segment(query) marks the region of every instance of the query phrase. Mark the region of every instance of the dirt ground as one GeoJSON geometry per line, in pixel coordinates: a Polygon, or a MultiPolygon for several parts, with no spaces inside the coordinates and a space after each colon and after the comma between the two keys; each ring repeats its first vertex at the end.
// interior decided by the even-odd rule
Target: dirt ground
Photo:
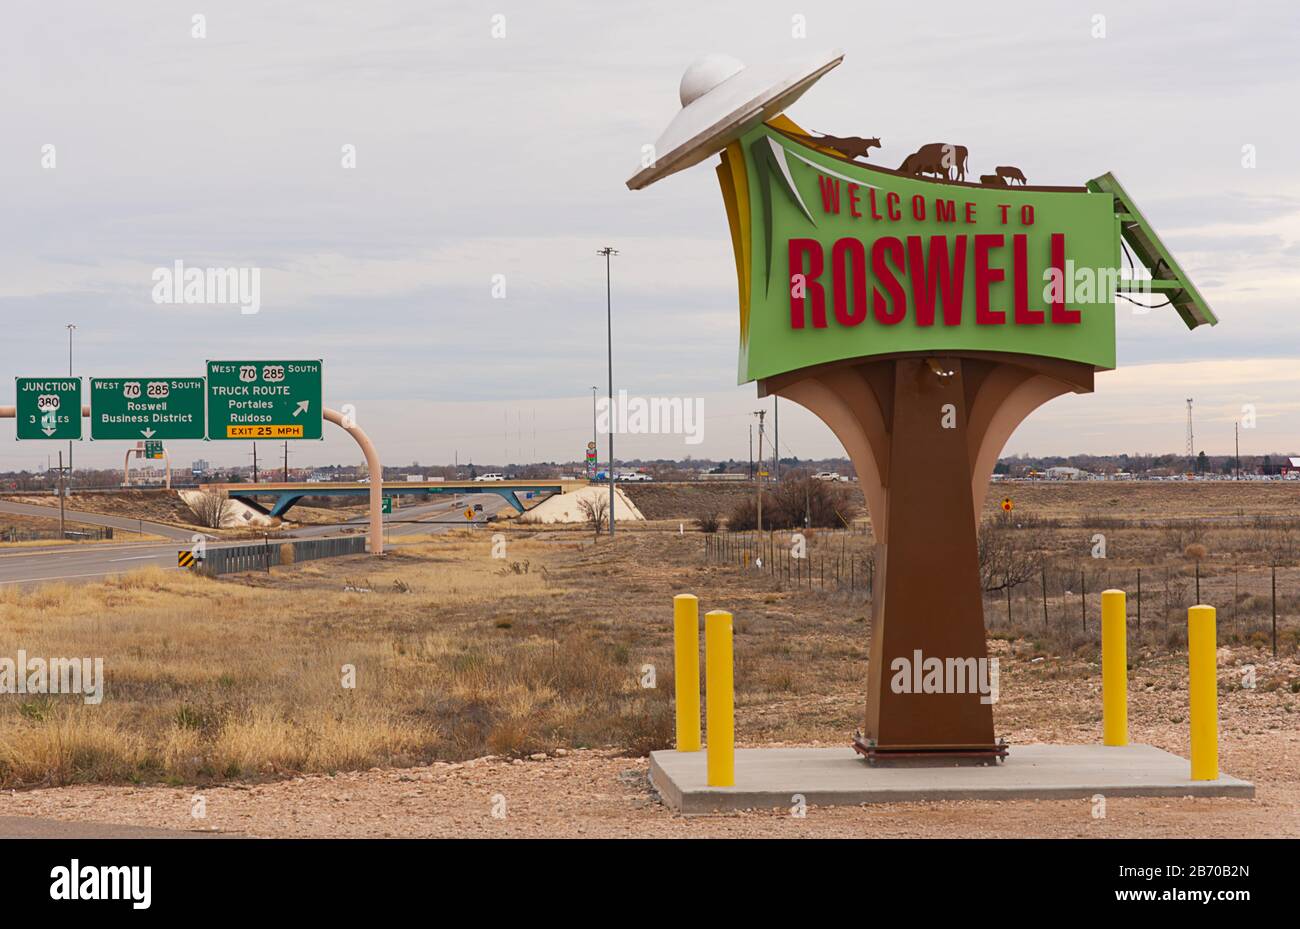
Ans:
{"type": "Polygon", "coordinates": [[[1300,763],[1300,741],[1294,732],[1224,740],[1223,768],[1255,781],[1258,795],[1252,800],[1111,798],[1104,818],[1094,818],[1092,801],[967,801],[808,808],[805,819],[780,810],[683,817],[664,808],[648,785],[645,760],[599,750],[580,750],[535,761],[487,757],[460,763],[435,763],[426,767],[309,776],[276,783],[203,788],[83,786],[0,795],[0,815],[40,816],[69,821],[105,822],[266,837],[825,837],[887,838],[938,837],[1170,838],[1179,837],[1300,837],[1300,789],[1295,772],[1300,763]]]}
{"type": "MultiPolygon", "coordinates": [[[[685,818],[664,809],[647,786],[645,750],[666,745],[663,713],[671,688],[671,595],[687,590],[701,595],[703,609],[726,608],[736,616],[737,733],[740,745],[845,745],[862,713],[869,605],[864,592],[785,586],[768,574],[706,559],[702,534],[627,530],[612,544],[506,526],[511,560],[488,562],[488,535],[432,540],[372,569],[362,556],[346,560],[343,574],[375,591],[408,584],[411,594],[335,594],[337,577],[316,562],[218,582],[265,611],[282,595],[294,605],[278,624],[224,615],[222,645],[206,667],[195,655],[168,671],[189,649],[174,617],[157,616],[171,631],[164,652],[149,646],[149,613],[133,620],[139,672],[158,679],[116,726],[179,693],[204,725],[178,730],[180,750],[199,752],[207,739],[234,738],[200,696],[218,674],[225,704],[240,703],[241,675],[259,676],[254,701],[261,707],[285,684],[282,650],[294,653],[293,668],[311,667],[318,653],[335,662],[366,634],[397,685],[380,703],[397,715],[367,724],[446,730],[405,760],[366,764],[364,752],[321,770],[292,773],[284,761],[207,774],[180,766],[181,778],[130,785],[113,776],[88,784],[70,763],[72,785],[0,792],[0,815],[33,816],[269,836],[1300,836],[1300,678],[1293,611],[1282,616],[1284,649],[1276,660],[1253,632],[1225,643],[1219,652],[1221,769],[1256,783],[1255,800],[1111,799],[1101,820],[1089,801],[950,802],[811,809],[803,820],[777,810],[685,818]],[[593,661],[616,704],[590,703],[593,661]],[[659,669],[656,690],[629,691],[647,663],[659,669]],[[432,693],[403,712],[403,696],[416,681],[432,693]],[[282,648],[273,646],[281,627],[310,631],[282,648]],[[580,641],[590,643],[578,665],[564,665],[565,651],[580,641]],[[241,637],[254,634],[265,654],[239,652],[241,637]],[[548,679],[540,686],[518,670],[523,661],[548,679]],[[472,587],[449,587],[447,579],[477,573],[472,587]],[[592,729],[589,716],[605,712],[624,714],[592,729]],[[234,673],[218,664],[232,653],[240,660],[234,673]],[[466,725],[484,729],[481,739],[464,739],[466,725]],[[630,699],[649,708],[629,715],[630,699]]],[[[1001,660],[1001,701],[995,705],[995,731],[1015,745],[1036,742],[1081,743],[1100,740],[1100,671],[1094,635],[1035,633],[1006,624],[991,633],[989,650],[1001,660]]],[[[1131,642],[1130,721],[1132,739],[1187,756],[1186,654],[1180,639],[1161,633],[1131,642]]],[[[303,731],[262,720],[228,751],[272,751],[303,731]]],[[[312,694],[305,690],[276,710],[287,721],[312,694]]],[[[169,595],[165,582],[139,602],[155,604],[169,595]]],[[[332,714],[333,699],[321,683],[322,707],[332,714]]],[[[212,596],[186,587],[176,597],[212,596]]],[[[833,551],[834,536],[813,541],[833,551]]],[[[53,649],[59,628],[44,631],[53,649]]]]}

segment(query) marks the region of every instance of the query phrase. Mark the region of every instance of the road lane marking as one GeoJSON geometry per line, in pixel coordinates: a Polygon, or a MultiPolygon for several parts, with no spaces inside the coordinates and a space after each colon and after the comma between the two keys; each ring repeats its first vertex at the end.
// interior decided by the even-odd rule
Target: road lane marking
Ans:
{"type": "MultiPolygon", "coordinates": [[[[61,575],[41,577],[16,579],[0,581],[0,586],[13,584],[70,579],[94,577],[115,576],[123,572],[117,571],[109,571],[84,574],[61,575]]],[[[175,567],[167,567],[162,570],[180,570],[175,567]]]]}

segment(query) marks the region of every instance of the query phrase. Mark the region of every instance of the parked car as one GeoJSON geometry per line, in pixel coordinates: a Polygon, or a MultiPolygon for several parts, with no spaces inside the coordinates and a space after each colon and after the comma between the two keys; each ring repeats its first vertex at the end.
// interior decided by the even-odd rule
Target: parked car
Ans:
{"type": "Polygon", "coordinates": [[[505,480],[505,476],[500,473],[485,473],[474,478],[474,482],[499,482],[505,480]]]}
{"type": "Polygon", "coordinates": [[[841,477],[837,472],[825,471],[818,472],[813,475],[814,479],[826,481],[835,482],[846,480],[846,478],[841,477]]]}

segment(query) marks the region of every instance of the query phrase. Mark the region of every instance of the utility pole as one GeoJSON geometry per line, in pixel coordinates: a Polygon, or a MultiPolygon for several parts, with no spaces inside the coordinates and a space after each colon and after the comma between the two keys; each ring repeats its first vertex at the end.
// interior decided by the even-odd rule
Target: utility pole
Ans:
{"type": "Polygon", "coordinates": [[[63,463],[63,455],[61,449],[59,452],[59,463],[57,471],[58,477],[59,517],[59,531],[61,539],[66,538],[65,531],[65,484],[64,479],[65,469],[63,463]]]}
{"type": "MultiPolygon", "coordinates": [[[[75,324],[66,324],[68,332],[69,362],[69,376],[73,376],[73,333],[76,328],[75,324]]],[[[68,479],[70,484],[73,463],[72,448],[72,441],[69,439],[68,448],[68,479]]],[[[81,414],[80,403],[80,393],[79,391],[77,407],[75,414],[79,418],[81,414]]]]}
{"type": "Polygon", "coordinates": [[[1189,470],[1195,472],[1195,459],[1193,425],[1193,398],[1186,398],[1187,410],[1186,437],[1186,453],[1189,464],[1189,470]]]}
{"type": "Polygon", "coordinates": [[[759,410],[754,413],[759,418],[758,443],[758,472],[756,484],[757,508],[757,530],[760,534],[763,530],[762,521],[763,454],[764,420],[766,410],[759,410]]]}
{"type": "Polygon", "coordinates": [[[283,444],[283,459],[284,461],[282,478],[285,483],[289,482],[289,468],[288,464],[289,452],[289,447],[286,440],[283,444]]]}
{"type": "Polygon", "coordinates": [[[748,476],[751,481],[755,480],[754,469],[753,440],[753,426],[751,422],[748,427],[749,433],[748,470],[748,476]]]}
{"type": "Polygon", "coordinates": [[[1239,446],[1239,422],[1234,422],[1234,480],[1239,480],[1240,465],[1239,446]]]}
{"type": "MultiPolygon", "coordinates": [[[[607,349],[608,371],[608,395],[610,414],[613,417],[612,360],[612,304],[611,257],[618,254],[617,249],[607,246],[596,252],[606,258],[607,284],[607,349]]],[[[609,534],[612,540],[615,530],[615,478],[614,455],[614,425],[611,421],[609,432],[609,458],[608,471],[610,494],[608,521],[609,521],[609,534]]]]}
{"type": "MultiPolygon", "coordinates": [[[[593,435],[592,446],[593,450],[598,449],[597,414],[597,387],[593,385],[593,435]]],[[[589,479],[593,479],[598,468],[598,453],[597,460],[593,463],[593,467],[589,473],[589,479]]]]}
{"type": "Polygon", "coordinates": [[[253,449],[252,454],[253,470],[252,477],[252,483],[258,483],[258,468],[256,443],[253,441],[252,446],[253,449]]]}
{"type": "Polygon", "coordinates": [[[774,394],[773,399],[774,429],[774,482],[779,484],[780,480],[780,463],[779,424],[779,397],[774,394]]]}

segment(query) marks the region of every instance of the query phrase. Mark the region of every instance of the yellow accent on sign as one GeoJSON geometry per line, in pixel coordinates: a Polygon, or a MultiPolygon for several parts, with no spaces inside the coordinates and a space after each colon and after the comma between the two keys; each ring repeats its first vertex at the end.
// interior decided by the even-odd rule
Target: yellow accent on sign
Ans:
{"type": "Polygon", "coordinates": [[[1001,508],[1006,512],[1011,512],[1014,508],[1013,501],[1009,498],[1004,498],[1001,504],[1001,508]]]}
{"type": "Polygon", "coordinates": [[[300,425],[227,425],[226,438],[269,439],[279,439],[304,438],[304,427],[300,425]]]}
{"type": "Polygon", "coordinates": [[[474,514],[472,509],[468,508],[464,512],[465,519],[472,521],[474,514]]]}
{"type": "Polygon", "coordinates": [[[193,566],[195,562],[195,557],[193,551],[189,550],[182,550],[178,552],[178,567],[184,568],[193,566]]]}

